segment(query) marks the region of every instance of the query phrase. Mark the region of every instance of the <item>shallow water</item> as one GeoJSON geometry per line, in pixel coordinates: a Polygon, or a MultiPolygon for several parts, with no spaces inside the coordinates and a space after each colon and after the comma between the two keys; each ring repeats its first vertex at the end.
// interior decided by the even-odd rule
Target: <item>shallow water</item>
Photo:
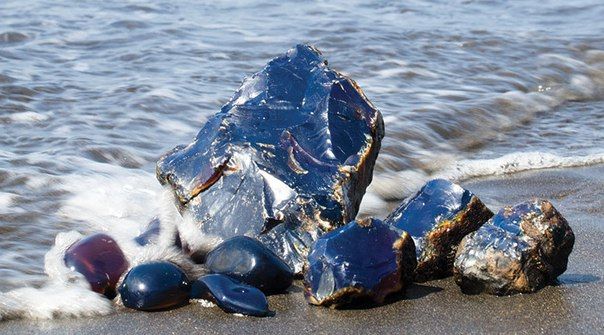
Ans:
{"type": "Polygon", "coordinates": [[[385,215],[386,201],[402,198],[429,178],[437,175],[458,180],[546,167],[578,166],[604,163],[604,20],[604,4],[600,1],[551,1],[502,3],[495,1],[421,1],[394,2],[340,1],[299,3],[267,2],[216,2],[210,5],[194,2],[142,1],[127,5],[114,1],[0,1],[0,292],[44,282],[43,258],[58,232],[74,229],[84,233],[101,230],[133,237],[161,207],[159,196],[161,189],[153,174],[156,159],[174,145],[189,142],[210,115],[229,99],[244,77],[258,71],[268,60],[300,42],[314,43],[329,60],[332,67],[353,77],[384,115],[387,134],[377,163],[375,177],[363,207],[363,214],[385,215]]]}

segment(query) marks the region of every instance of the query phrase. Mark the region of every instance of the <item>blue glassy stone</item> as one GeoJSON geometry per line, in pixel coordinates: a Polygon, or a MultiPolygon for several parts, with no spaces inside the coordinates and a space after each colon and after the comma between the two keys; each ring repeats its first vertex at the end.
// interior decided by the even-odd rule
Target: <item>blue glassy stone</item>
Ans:
{"type": "Polygon", "coordinates": [[[309,303],[319,305],[334,307],[344,307],[358,302],[369,301],[381,304],[387,295],[403,290],[412,280],[412,276],[417,264],[413,240],[407,232],[401,231],[376,219],[365,219],[350,222],[346,225],[324,235],[317,240],[308,257],[308,266],[305,271],[304,282],[306,297],[309,303]]]}
{"type": "MultiPolygon", "coordinates": [[[[189,213],[198,225],[201,233],[225,238],[243,235],[257,238],[286,262],[297,273],[301,272],[304,260],[313,241],[323,232],[344,224],[355,217],[366,188],[371,181],[373,168],[384,133],[383,121],[380,113],[369,101],[354,81],[328,67],[327,62],[318,50],[308,45],[299,45],[284,54],[270,61],[263,70],[246,79],[228,103],[216,114],[210,118],[191,143],[173,148],[157,162],[157,178],[163,184],[170,185],[182,214],[189,213]]],[[[193,253],[198,251],[183,239],[183,247],[193,253]]]]}
{"type": "Polygon", "coordinates": [[[106,234],[98,233],[82,239],[70,246],[66,251],[64,257],[64,262],[67,267],[82,274],[90,284],[92,290],[102,294],[112,300],[116,295],[116,286],[120,277],[128,268],[128,262],[123,252],[115,240],[106,234]]]}
{"type": "Polygon", "coordinates": [[[220,274],[211,274],[201,277],[192,283],[191,296],[192,299],[205,299],[216,303],[220,308],[229,313],[237,313],[245,315],[262,317],[274,315],[269,309],[266,297],[260,290],[252,286],[241,283],[228,276],[220,274]]]}
{"type": "Polygon", "coordinates": [[[293,273],[289,266],[273,252],[257,240],[246,236],[237,236],[223,242],[210,252],[207,256],[205,266],[210,272],[224,274],[239,281],[253,286],[261,290],[266,294],[278,293],[284,291],[291,286],[293,279],[293,273]]]}
{"type": "Polygon", "coordinates": [[[478,230],[466,236],[462,241],[458,249],[454,265],[455,280],[464,293],[474,294],[483,292],[498,295],[505,295],[534,292],[552,282],[566,270],[569,256],[574,244],[574,235],[568,223],[548,200],[535,200],[502,209],[478,230]]]}
{"type": "Polygon", "coordinates": [[[189,282],[185,273],[177,266],[171,262],[160,261],[143,264],[133,267],[126,275],[118,290],[124,305],[129,308],[146,311],[163,310],[178,307],[187,303],[189,298],[190,288],[189,282]]]}
{"type": "Polygon", "coordinates": [[[159,237],[160,231],[160,221],[158,217],[154,217],[149,223],[145,231],[136,237],[135,238],[135,242],[142,246],[149,244],[156,244],[159,237]]]}
{"type": "Polygon", "coordinates": [[[385,222],[408,232],[414,240],[417,250],[418,264],[415,274],[415,280],[420,282],[449,276],[453,274],[453,263],[458,244],[464,236],[477,229],[489,219],[493,214],[474,194],[458,185],[443,179],[436,179],[430,181],[423,186],[417,194],[405,201],[386,218],[385,222]]]}
{"type": "MultiPolygon", "coordinates": [[[[157,244],[159,240],[159,236],[161,231],[161,222],[158,217],[154,217],[148,224],[145,230],[141,234],[134,238],[135,242],[141,246],[145,246],[149,244],[157,244]]],[[[182,248],[180,237],[177,231],[174,237],[174,245],[179,248],[182,248]]]]}

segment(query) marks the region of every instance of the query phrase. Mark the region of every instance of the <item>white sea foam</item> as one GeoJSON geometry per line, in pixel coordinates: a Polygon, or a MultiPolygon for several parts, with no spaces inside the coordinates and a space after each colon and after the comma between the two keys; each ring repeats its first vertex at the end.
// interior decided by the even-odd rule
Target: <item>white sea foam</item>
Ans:
{"type": "Polygon", "coordinates": [[[9,207],[12,202],[13,196],[13,194],[4,192],[0,192],[0,212],[9,207]]]}
{"type": "Polygon", "coordinates": [[[497,158],[483,159],[465,159],[457,161],[432,174],[428,174],[413,170],[386,173],[374,176],[372,184],[370,185],[361,205],[360,216],[383,214],[387,212],[387,200],[402,200],[418,189],[429,179],[442,178],[458,182],[473,178],[491,176],[498,176],[539,169],[579,167],[600,164],[604,164],[604,153],[593,154],[582,156],[559,156],[551,153],[537,152],[522,152],[507,154],[497,158]]]}
{"type": "Polygon", "coordinates": [[[141,170],[134,170],[106,164],[91,162],[93,161],[78,162],[87,166],[89,171],[95,171],[95,173],[77,174],[68,175],[63,178],[64,189],[70,192],[71,196],[66,200],[59,212],[66,220],[87,222],[90,231],[105,231],[121,236],[134,237],[145,227],[149,220],[160,212],[160,196],[162,189],[152,174],[141,170]]]}
{"type": "Polygon", "coordinates": [[[0,320],[7,319],[23,318],[34,319],[50,319],[60,317],[79,317],[111,314],[113,310],[112,303],[101,295],[90,290],[88,284],[74,283],[53,282],[41,288],[37,288],[27,287],[18,289],[5,293],[0,293],[0,320]]]}
{"type": "Polygon", "coordinates": [[[503,175],[532,170],[551,168],[562,168],[586,166],[604,163],[604,153],[593,154],[582,156],[560,156],[551,153],[535,152],[522,152],[508,154],[501,157],[492,159],[462,160],[456,163],[444,171],[437,174],[437,177],[460,181],[478,177],[503,175]]]}
{"type": "Polygon", "coordinates": [[[111,314],[113,307],[111,302],[103,296],[91,290],[89,284],[79,273],[70,271],[63,263],[63,257],[65,250],[83,236],[77,232],[71,231],[58,234],[54,245],[45,257],[45,270],[49,277],[47,283],[41,288],[27,287],[17,289],[4,293],[0,293],[0,320],[21,318],[36,319],[50,319],[60,317],[79,317],[111,314]]]}
{"type": "Polygon", "coordinates": [[[26,111],[28,112],[23,112],[11,114],[10,115],[9,117],[11,121],[16,122],[26,123],[29,122],[40,122],[45,121],[49,119],[49,115],[44,114],[30,111],[26,111]]]}
{"type": "MultiPolygon", "coordinates": [[[[48,276],[47,282],[40,288],[26,287],[0,294],[0,320],[21,318],[36,319],[48,319],[64,317],[80,317],[111,314],[117,304],[121,304],[119,298],[112,302],[101,295],[91,291],[90,286],[82,275],[67,268],[63,261],[65,252],[69,246],[85,236],[77,231],[60,232],[56,237],[54,246],[45,254],[45,271],[48,276]]],[[[131,206],[133,201],[120,202],[130,196],[138,196],[129,189],[122,189],[112,194],[99,193],[96,198],[88,198],[84,202],[70,200],[66,206],[68,210],[62,213],[91,223],[95,231],[102,230],[115,239],[124,253],[131,267],[154,260],[169,261],[179,266],[191,278],[196,278],[204,273],[203,269],[195,264],[183,253],[174,247],[174,230],[182,220],[172,204],[166,197],[155,194],[157,211],[162,223],[159,243],[142,247],[135,243],[131,237],[137,234],[139,225],[134,218],[147,211],[141,206],[131,206]],[[119,206],[113,211],[102,211],[106,205],[119,206]]],[[[81,197],[90,190],[91,184],[95,188],[104,183],[106,187],[114,186],[114,182],[128,182],[132,180],[123,176],[115,181],[109,182],[102,176],[90,177],[88,182],[82,182],[87,178],[73,180],[78,187],[71,186],[71,192],[75,191],[74,197],[81,197]]],[[[206,240],[202,240],[205,245],[214,245],[206,240]]],[[[149,201],[148,197],[136,201],[149,201]]]]}

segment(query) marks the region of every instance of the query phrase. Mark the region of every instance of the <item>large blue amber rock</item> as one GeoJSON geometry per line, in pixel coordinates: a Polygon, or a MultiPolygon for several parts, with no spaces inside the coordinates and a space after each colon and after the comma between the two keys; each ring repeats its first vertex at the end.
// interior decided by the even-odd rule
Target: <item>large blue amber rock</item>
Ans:
{"type": "Polygon", "coordinates": [[[171,262],[160,261],[143,264],[133,267],[126,275],[122,283],[118,289],[123,305],[129,308],[146,311],[162,310],[181,306],[187,303],[189,298],[190,288],[189,282],[185,273],[177,266],[171,262]]]}
{"type": "Polygon", "coordinates": [[[70,246],[66,251],[64,257],[64,262],[67,267],[82,274],[90,284],[93,291],[103,294],[111,299],[115,297],[116,293],[116,286],[120,276],[128,269],[128,262],[124,254],[115,240],[106,234],[98,233],[82,239],[70,246]]]}
{"type": "Polygon", "coordinates": [[[455,280],[463,292],[473,294],[483,292],[499,295],[533,292],[552,282],[566,270],[569,256],[574,244],[574,235],[567,222],[548,200],[535,200],[502,209],[478,230],[465,237],[460,244],[454,264],[454,272],[455,280]]]}
{"type": "Polygon", "coordinates": [[[245,315],[262,317],[274,314],[269,309],[266,297],[260,290],[252,286],[240,283],[233,279],[225,275],[219,274],[211,274],[201,277],[192,283],[191,296],[192,299],[205,299],[216,303],[220,308],[229,313],[239,313],[245,315]]]}
{"type": "Polygon", "coordinates": [[[415,274],[415,280],[421,282],[453,275],[453,264],[457,247],[464,236],[477,229],[489,219],[493,214],[474,194],[458,185],[444,179],[436,179],[426,183],[416,195],[406,200],[388,216],[385,222],[406,231],[413,237],[417,250],[418,264],[415,274]]]}
{"type": "Polygon", "coordinates": [[[208,120],[191,144],[178,146],[164,155],[157,163],[157,177],[159,181],[172,187],[182,214],[192,214],[202,233],[228,238],[239,235],[245,235],[257,238],[289,264],[296,273],[300,272],[309,247],[322,232],[343,224],[355,218],[363,195],[372,178],[372,171],[384,133],[383,120],[380,113],[368,100],[354,81],[328,67],[327,62],[315,48],[305,45],[299,45],[283,55],[271,60],[263,70],[246,79],[230,101],[208,120]]]}
{"type": "Polygon", "coordinates": [[[412,276],[417,264],[413,240],[407,232],[401,231],[376,219],[365,219],[351,222],[345,226],[337,229],[324,235],[316,241],[311,252],[308,257],[308,264],[305,272],[304,283],[307,300],[312,304],[334,307],[342,307],[356,302],[369,300],[378,304],[382,303],[387,295],[401,290],[412,281],[412,276]]]}
{"type": "Polygon", "coordinates": [[[289,266],[274,253],[257,240],[246,236],[237,236],[225,241],[208,253],[205,265],[210,272],[224,274],[240,281],[258,288],[267,294],[277,293],[285,291],[292,284],[293,278],[293,273],[289,266]]]}

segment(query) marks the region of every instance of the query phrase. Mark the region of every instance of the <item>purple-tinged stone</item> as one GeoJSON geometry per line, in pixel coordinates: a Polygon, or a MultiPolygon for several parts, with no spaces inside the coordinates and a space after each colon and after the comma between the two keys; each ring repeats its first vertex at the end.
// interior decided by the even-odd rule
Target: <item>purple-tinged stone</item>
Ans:
{"type": "Polygon", "coordinates": [[[535,200],[502,209],[478,230],[466,236],[459,245],[454,265],[455,280],[464,293],[475,294],[483,292],[498,295],[505,295],[534,292],[552,282],[566,270],[569,256],[573,248],[575,237],[568,223],[548,200],[535,200]]]}
{"type": "Polygon", "coordinates": [[[82,239],[70,246],[66,251],[64,257],[64,262],[67,267],[82,274],[90,284],[93,291],[103,294],[112,300],[116,294],[115,289],[120,276],[128,269],[128,263],[122,251],[119,247],[116,241],[106,234],[98,233],[82,239]]]}
{"type": "Polygon", "coordinates": [[[397,229],[376,219],[364,219],[350,222],[346,225],[324,235],[317,240],[310,252],[304,278],[305,294],[309,304],[337,307],[344,307],[351,304],[368,300],[378,304],[382,303],[389,294],[401,291],[410,283],[417,263],[416,259],[414,242],[408,233],[397,229]]]}
{"type": "Polygon", "coordinates": [[[474,194],[458,185],[443,179],[435,179],[426,183],[417,194],[405,201],[387,217],[384,222],[408,232],[414,240],[417,249],[418,265],[415,272],[414,280],[419,282],[451,276],[453,272],[453,264],[458,244],[468,234],[476,230],[490,218],[494,215],[474,194]]]}

